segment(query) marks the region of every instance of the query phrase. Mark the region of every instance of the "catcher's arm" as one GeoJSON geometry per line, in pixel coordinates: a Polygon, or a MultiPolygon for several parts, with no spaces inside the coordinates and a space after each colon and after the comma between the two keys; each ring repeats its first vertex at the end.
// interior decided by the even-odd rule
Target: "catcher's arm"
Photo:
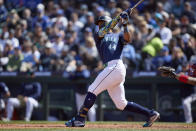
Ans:
{"type": "Polygon", "coordinates": [[[189,76],[181,74],[177,74],[175,78],[180,81],[188,84],[195,85],[196,85],[196,78],[189,76]]]}
{"type": "Polygon", "coordinates": [[[176,77],[175,69],[171,67],[162,66],[158,68],[159,72],[160,70],[161,76],[165,77],[169,77],[174,78],[176,77]]]}
{"type": "Polygon", "coordinates": [[[161,76],[175,78],[180,81],[184,83],[191,84],[192,85],[196,85],[196,78],[182,74],[180,73],[181,74],[176,74],[175,71],[176,70],[170,67],[162,66],[157,69],[161,72],[161,76]]]}

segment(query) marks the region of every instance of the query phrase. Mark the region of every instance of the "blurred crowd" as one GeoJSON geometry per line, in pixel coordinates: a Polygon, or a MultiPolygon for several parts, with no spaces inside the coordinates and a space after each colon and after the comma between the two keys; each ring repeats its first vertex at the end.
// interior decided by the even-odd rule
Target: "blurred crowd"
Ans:
{"type": "MultiPolygon", "coordinates": [[[[83,0],[38,0],[42,3],[37,3],[34,8],[21,4],[11,0],[8,1],[0,0],[0,20],[1,24],[0,31],[0,71],[5,71],[14,72],[12,71],[26,72],[31,70],[35,71],[72,72],[76,70],[78,60],[82,64],[82,68],[87,69],[93,73],[99,72],[103,67],[98,54],[93,36],[95,28],[95,22],[99,16],[106,15],[110,16],[113,18],[118,15],[124,10],[134,5],[139,0],[92,0],[87,2],[83,0]],[[23,8],[20,10],[17,8],[23,8]]],[[[132,42],[125,46],[123,51],[122,58],[127,68],[133,71],[156,71],[158,67],[162,65],[174,67],[179,73],[182,69],[182,66],[196,57],[196,13],[194,4],[195,4],[194,0],[190,1],[182,0],[149,0],[144,2],[136,9],[135,9],[130,17],[128,28],[132,35],[132,42]]],[[[115,33],[119,33],[123,29],[119,26],[113,30],[115,33]]]]}

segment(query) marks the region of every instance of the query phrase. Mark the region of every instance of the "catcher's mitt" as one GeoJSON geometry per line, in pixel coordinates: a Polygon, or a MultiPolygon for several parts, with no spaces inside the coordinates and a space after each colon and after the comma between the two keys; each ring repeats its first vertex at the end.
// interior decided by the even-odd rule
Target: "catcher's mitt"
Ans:
{"type": "Polygon", "coordinates": [[[161,72],[161,76],[168,77],[175,78],[176,75],[175,70],[175,69],[171,67],[162,66],[157,69],[161,72]]]}

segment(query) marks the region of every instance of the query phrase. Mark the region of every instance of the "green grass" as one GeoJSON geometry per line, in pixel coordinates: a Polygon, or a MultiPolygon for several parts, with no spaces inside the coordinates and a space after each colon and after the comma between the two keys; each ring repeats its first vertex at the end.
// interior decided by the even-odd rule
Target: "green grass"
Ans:
{"type": "Polygon", "coordinates": [[[4,122],[0,121],[0,131],[196,131],[196,123],[189,124],[183,123],[170,123],[160,122],[156,122],[152,128],[143,128],[140,126],[144,123],[142,122],[88,122],[85,124],[89,126],[89,128],[67,128],[65,127],[64,129],[64,121],[51,122],[45,121],[34,121],[28,122],[20,121],[4,122]],[[47,125],[58,125],[56,126],[51,126],[51,128],[47,128],[45,127],[43,128],[39,126],[37,127],[24,128],[25,123],[26,124],[31,124],[33,125],[40,124],[44,126],[47,125]],[[15,125],[19,126],[15,129],[2,129],[3,126],[9,127],[9,125],[15,125]],[[116,129],[114,127],[120,124],[121,126],[121,128],[116,129]],[[114,125],[114,126],[113,128],[111,128],[107,127],[107,125],[114,125]],[[23,128],[20,128],[20,124],[23,124],[23,128]],[[130,128],[125,127],[128,125],[130,128]],[[97,128],[92,126],[98,126],[97,128]],[[180,129],[180,127],[183,127],[183,129],[180,129]],[[177,128],[176,129],[174,128],[173,127],[173,126],[177,128]],[[104,126],[106,126],[106,127],[105,129],[104,126]],[[136,127],[133,126],[136,125],[136,127]],[[61,127],[58,127],[59,126],[61,127]]]}

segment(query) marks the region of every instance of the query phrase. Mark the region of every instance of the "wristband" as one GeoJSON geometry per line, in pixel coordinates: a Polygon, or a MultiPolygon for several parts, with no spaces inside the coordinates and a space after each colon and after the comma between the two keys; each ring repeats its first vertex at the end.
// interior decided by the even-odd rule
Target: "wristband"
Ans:
{"type": "Polygon", "coordinates": [[[180,75],[179,77],[179,81],[186,83],[187,83],[188,79],[188,76],[184,75],[180,75]]]}

